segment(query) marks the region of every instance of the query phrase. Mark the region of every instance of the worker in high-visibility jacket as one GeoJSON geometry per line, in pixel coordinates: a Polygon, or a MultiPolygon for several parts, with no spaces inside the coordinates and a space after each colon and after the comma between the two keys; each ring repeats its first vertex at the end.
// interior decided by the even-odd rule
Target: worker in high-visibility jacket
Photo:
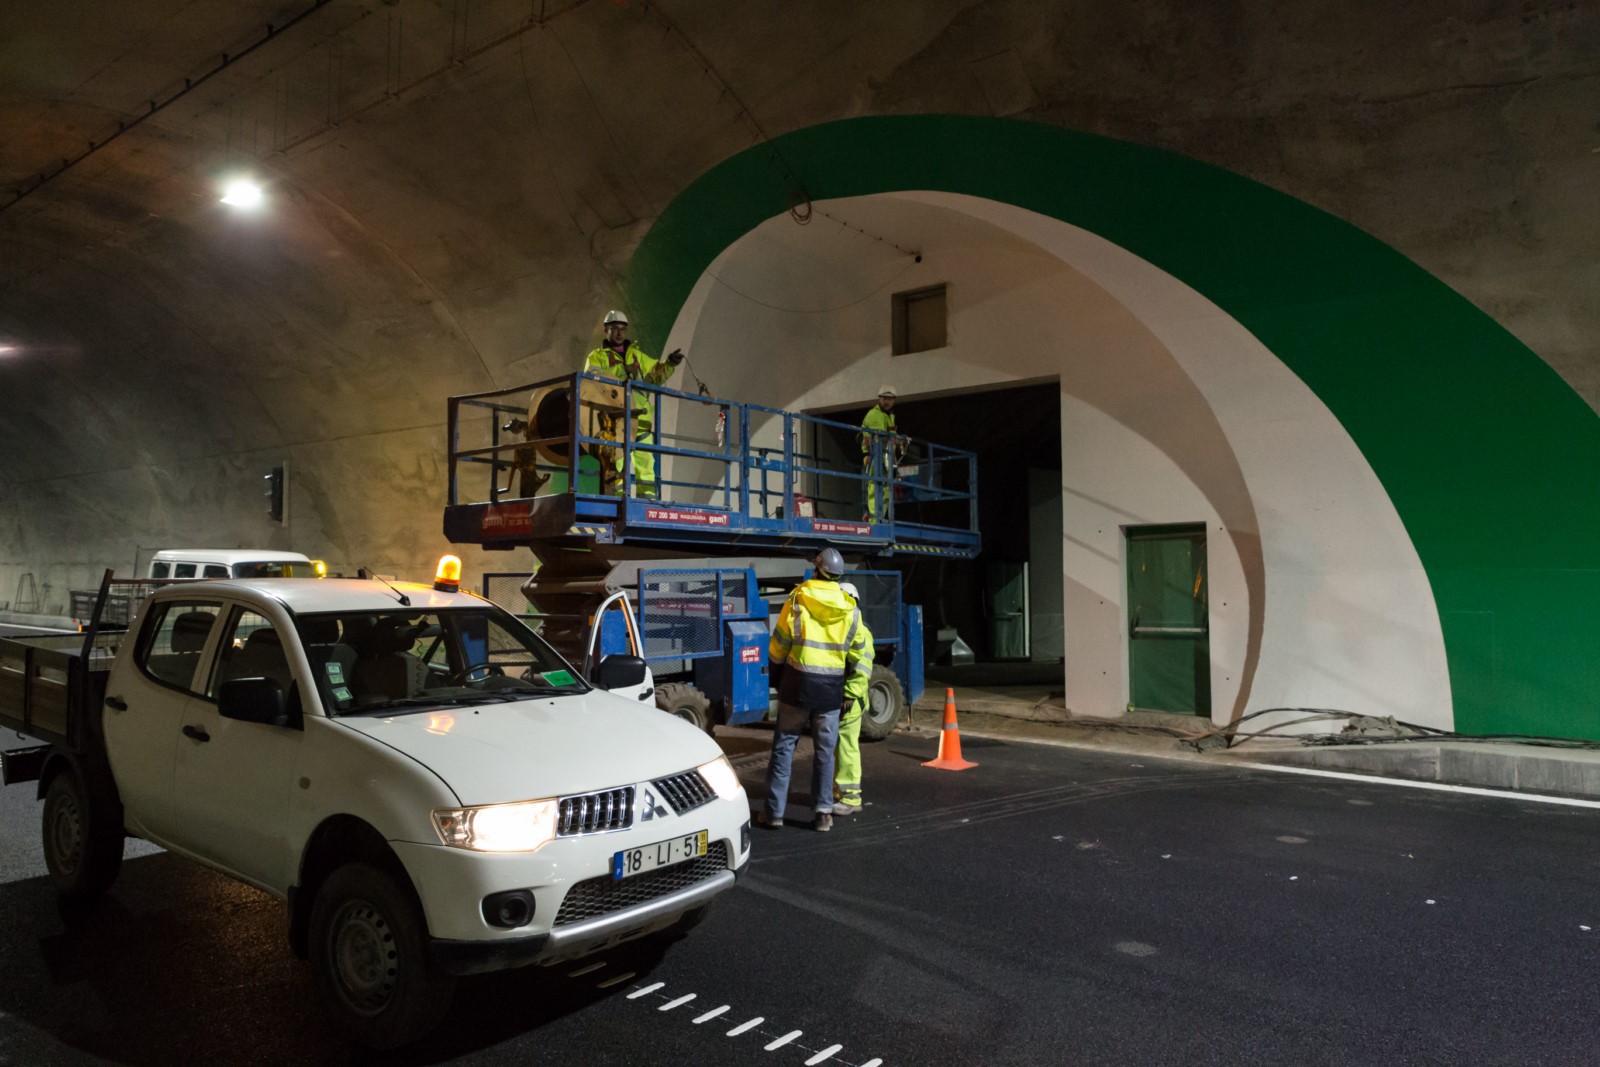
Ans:
{"type": "Polygon", "coordinates": [[[874,655],[856,603],[839,589],[838,580],[845,567],[839,551],[827,547],[813,559],[815,576],[796,587],[781,609],[769,643],[769,679],[778,690],[778,722],[773,739],[767,775],[767,799],[755,822],[763,828],[782,827],[787,802],[793,753],[805,724],[811,722],[814,751],[811,782],[816,830],[832,830],[834,760],[846,683],[858,674],[869,679],[874,655]]]}
{"type": "MultiPolygon", "coordinates": [[[[622,311],[613,309],[604,318],[605,341],[587,355],[584,371],[620,381],[640,381],[652,385],[665,385],[684,358],[682,350],[675,350],[660,361],[647,354],[627,337],[628,319],[622,311]]],[[[636,446],[654,444],[652,411],[656,397],[639,391],[632,398],[633,407],[645,409],[634,418],[632,466],[637,495],[654,497],[658,495],[656,454],[636,446]]],[[[622,491],[623,450],[618,448],[615,461],[617,474],[615,491],[619,496],[622,491]]]]}
{"type": "MultiPolygon", "coordinates": [[[[859,739],[860,730],[869,699],[871,664],[874,652],[873,638],[863,618],[860,628],[868,652],[868,669],[866,673],[854,672],[848,676],[845,684],[836,761],[833,810],[834,815],[850,815],[859,812],[862,806],[862,773],[859,739]]],[[[859,606],[859,593],[854,583],[840,582],[839,589],[859,606]]]]}
{"type": "Polygon", "coordinates": [[[885,518],[892,480],[896,442],[896,424],[893,412],[897,397],[895,389],[889,385],[883,385],[879,391],[877,404],[864,417],[858,437],[862,455],[863,470],[866,477],[866,521],[875,523],[885,518]]]}

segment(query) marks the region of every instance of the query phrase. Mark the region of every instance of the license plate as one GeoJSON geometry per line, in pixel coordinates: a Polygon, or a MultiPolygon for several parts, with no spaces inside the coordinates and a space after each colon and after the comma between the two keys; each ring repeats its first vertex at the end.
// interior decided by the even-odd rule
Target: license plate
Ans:
{"type": "Polygon", "coordinates": [[[619,851],[613,855],[613,879],[619,880],[706,855],[708,850],[708,830],[703,830],[643,846],[619,851]]]}

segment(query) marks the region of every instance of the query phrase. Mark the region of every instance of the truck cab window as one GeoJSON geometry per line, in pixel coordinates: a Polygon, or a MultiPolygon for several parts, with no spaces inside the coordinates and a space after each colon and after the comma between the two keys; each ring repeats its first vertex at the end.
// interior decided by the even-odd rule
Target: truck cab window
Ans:
{"type": "Polygon", "coordinates": [[[177,688],[193,691],[194,676],[207,641],[221,611],[221,605],[214,603],[175,602],[162,605],[147,625],[145,638],[139,654],[140,665],[146,674],[158,681],[177,688]]]}
{"type": "Polygon", "coordinates": [[[229,569],[225,566],[216,564],[207,564],[204,570],[204,577],[210,579],[224,579],[230,577],[229,569]]]}
{"type": "Polygon", "coordinates": [[[170,577],[170,565],[166,562],[157,561],[151,564],[151,577],[155,579],[164,579],[170,577]]]}
{"type": "Polygon", "coordinates": [[[277,682],[286,696],[292,692],[293,677],[282,639],[269,620],[260,615],[242,608],[235,608],[229,621],[228,630],[221,644],[217,664],[204,695],[213,700],[223,683],[242,678],[268,678],[277,682]]]}
{"type": "Polygon", "coordinates": [[[175,565],[172,577],[181,579],[186,578],[194,578],[196,575],[196,565],[192,563],[180,563],[175,565]]]}

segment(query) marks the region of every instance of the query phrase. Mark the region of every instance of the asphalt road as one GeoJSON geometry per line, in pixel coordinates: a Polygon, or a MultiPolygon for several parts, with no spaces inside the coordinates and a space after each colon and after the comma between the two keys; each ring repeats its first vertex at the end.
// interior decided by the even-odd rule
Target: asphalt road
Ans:
{"type": "MultiPolygon", "coordinates": [[[[758,834],[752,870],[691,936],[668,948],[624,949],[586,963],[467,980],[442,1030],[422,1046],[371,1063],[624,1064],[1589,1064],[1600,1062],[1595,1006],[1600,959],[1600,811],[1215,767],[1201,762],[968,739],[966,751],[981,767],[957,774],[924,769],[931,742],[903,736],[866,749],[867,810],[825,836],[800,827],[758,834]]],[[[187,862],[136,844],[110,897],[87,913],[61,909],[43,876],[31,789],[0,790],[0,1064],[364,1063],[319,1011],[309,972],[284,947],[282,905],[187,862]]],[[[760,763],[743,759],[753,797],[760,795],[760,763]]]]}

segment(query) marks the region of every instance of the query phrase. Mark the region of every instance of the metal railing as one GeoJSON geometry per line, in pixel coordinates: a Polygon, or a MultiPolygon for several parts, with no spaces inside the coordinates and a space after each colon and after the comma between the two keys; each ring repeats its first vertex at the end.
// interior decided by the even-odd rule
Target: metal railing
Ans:
{"type": "Polygon", "coordinates": [[[942,532],[977,532],[977,465],[975,453],[821,417],[581,373],[510,388],[449,398],[448,505],[509,503],[569,492],[594,499],[644,498],[687,507],[713,508],[737,517],[741,526],[782,528],[802,519],[835,520],[851,527],[880,522],[935,538],[942,532]],[[820,445],[831,442],[835,456],[825,458],[820,445]]]}

